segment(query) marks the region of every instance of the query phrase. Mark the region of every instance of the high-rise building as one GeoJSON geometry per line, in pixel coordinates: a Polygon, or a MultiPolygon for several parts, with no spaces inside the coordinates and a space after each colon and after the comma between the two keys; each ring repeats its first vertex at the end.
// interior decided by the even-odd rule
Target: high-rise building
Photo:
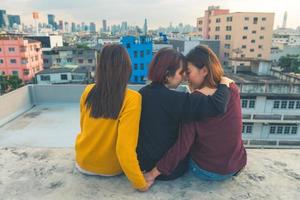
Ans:
{"type": "Polygon", "coordinates": [[[57,29],[55,20],[55,16],[51,14],[48,14],[48,24],[51,25],[54,30],[57,29]]]}
{"type": "MultiPolygon", "coordinates": [[[[198,30],[204,39],[211,39],[220,40],[220,57],[224,65],[232,65],[232,59],[246,60],[253,59],[263,59],[270,60],[270,51],[272,43],[272,36],[274,20],[274,13],[250,12],[239,12],[231,13],[226,9],[221,9],[218,7],[211,6],[205,12],[204,16],[197,19],[197,26],[198,30]]],[[[239,65],[244,65],[244,62],[239,62],[239,65]]]]}
{"type": "Polygon", "coordinates": [[[95,33],[96,31],[96,24],[92,22],[90,24],[90,31],[91,33],[95,33]]]}
{"type": "Polygon", "coordinates": [[[147,19],[145,19],[144,24],[144,34],[147,35],[148,30],[147,19]]]}
{"type": "Polygon", "coordinates": [[[59,25],[58,29],[63,30],[64,30],[64,25],[62,20],[59,20],[59,25]]]}
{"type": "Polygon", "coordinates": [[[12,28],[14,24],[21,25],[21,20],[19,15],[8,15],[9,27],[11,27],[12,28]]]}
{"type": "Polygon", "coordinates": [[[9,23],[8,18],[6,14],[6,10],[0,10],[0,28],[4,28],[9,26],[9,23]]]}
{"type": "Polygon", "coordinates": [[[71,28],[71,32],[76,32],[76,24],[73,22],[72,21],[71,28]]]}
{"type": "Polygon", "coordinates": [[[144,84],[146,81],[146,79],[148,71],[148,66],[152,59],[152,39],[146,36],[141,36],[137,38],[133,36],[123,36],[121,40],[121,44],[126,48],[130,56],[132,63],[132,74],[130,78],[130,82],[133,83],[144,84]]]}
{"type": "Polygon", "coordinates": [[[287,11],[285,11],[284,16],[282,27],[282,28],[286,28],[287,21],[287,17],[288,15],[287,11]]]}
{"type": "Polygon", "coordinates": [[[102,30],[103,32],[107,32],[108,31],[107,28],[107,20],[103,20],[102,23],[102,30]]]}

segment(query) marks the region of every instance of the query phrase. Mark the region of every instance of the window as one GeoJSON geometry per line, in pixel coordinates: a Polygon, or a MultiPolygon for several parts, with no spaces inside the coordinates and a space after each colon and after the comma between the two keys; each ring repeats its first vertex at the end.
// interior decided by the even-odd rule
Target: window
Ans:
{"type": "Polygon", "coordinates": [[[254,52],[254,49],[250,49],[250,52],[254,52]]]}
{"type": "Polygon", "coordinates": [[[242,49],[246,49],[246,45],[242,45],[242,49]]]}
{"type": "Polygon", "coordinates": [[[60,63],[61,61],[60,57],[59,59],[58,57],[56,60],[57,63],[60,63]]]}
{"type": "Polygon", "coordinates": [[[144,51],[140,51],[140,57],[143,58],[144,56],[144,51]]]}
{"type": "Polygon", "coordinates": [[[261,45],[259,45],[258,48],[261,49],[264,47],[261,45]]]}
{"type": "Polygon", "coordinates": [[[250,100],[249,103],[249,108],[254,108],[255,106],[255,100],[250,100]]]}
{"type": "Polygon", "coordinates": [[[264,36],[260,36],[261,41],[263,38],[264,40],[264,36]]]}
{"type": "Polygon", "coordinates": [[[67,58],[67,62],[70,63],[72,63],[72,58],[67,58]]]}
{"type": "Polygon", "coordinates": [[[231,35],[226,35],[225,38],[227,40],[231,40],[231,35]]]}
{"type": "Polygon", "coordinates": [[[224,56],[225,57],[229,57],[229,53],[226,53],[225,51],[224,56]]]}
{"type": "Polygon", "coordinates": [[[242,39],[245,39],[243,40],[247,39],[247,36],[243,36],[242,39]]]}
{"type": "Polygon", "coordinates": [[[253,19],[253,24],[257,24],[258,20],[257,16],[256,18],[255,16],[253,19]]]}
{"type": "Polygon", "coordinates": [[[17,71],[12,71],[12,75],[17,76],[19,76],[19,72],[17,71]]]}
{"type": "Polygon", "coordinates": [[[149,55],[150,55],[150,51],[151,50],[147,49],[146,54],[149,55]]]}
{"type": "Polygon", "coordinates": [[[275,102],[274,100],[273,108],[277,108],[278,110],[280,103],[280,101],[276,100],[275,102]]]}
{"type": "Polygon", "coordinates": [[[291,129],[291,134],[297,134],[297,128],[299,127],[293,126],[291,129]]]}
{"type": "Polygon", "coordinates": [[[286,126],[284,129],[284,134],[289,134],[290,132],[290,128],[292,127],[286,126]]]}
{"type": "Polygon", "coordinates": [[[283,100],[285,101],[281,101],[281,109],[286,109],[287,107],[287,101],[283,100]]]}
{"type": "Polygon", "coordinates": [[[296,109],[300,109],[300,101],[297,101],[296,104],[296,109]]]}
{"type": "Polygon", "coordinates": [[[201,19],[199,22],[199,25],[202,25],[203,21],[201,19]]]}
{"type": "Polygon", "coordinates": [[[16,59],[10,59],[10,63],[12,64],[16,64],[16,59]]]}
{"type": "Polygon", "coordinates": [[[197,29],[200,31],[198,32],[202,32],[202,28],[197,29]]]}
{"type": "Polygon", "coordinates": [[[78,59],[78,63],[83,64],[83,61],[85,60],[81,59],[78,59]]]}
{"type": "Polygon", "coordinates": [[[2,50],[2,48],[0,48],[0,53],[2,50]]]}
{"type": "Polygon", "coordinates": [[[23,71],[23,75],[29,75],[30,71],[29,73],[29,69],[24,69],[23,71]]]}
{"type": "Polygon", "coordinates": [[[141,63],[140,65],[140,69],[143,70],[144,70],[144,63],[141,63]]]}
{"type": "Polygon", "coordinates": [[[283,127],[282,126],[278,126],[277,129],[277,134],[282,134],[283,132],[283,127]]]}
{"type": "Polygon", "coordinates": [[[11,47],[9,47],[8,51],[9,49],[9,52],[15,52],[15,48],[11,47]]]}
{"type": "Polygon", "coordinates": [[[251,40],[251,43],[255,43],[255,40],[251,40]]]}
{"type": "Polygon", "coordinates": [[[242,133],[245,134],[252,134],[253,126],[253,124],[249,123],[243,123],[242,129],[242,133]]]}
{"type": "Polygon", "coordinates": [[[248,100],[247,99],[243,99],[242,102],[242,108],[247,108],[248,106],[248,100]]]}
{"type": "Polygon", "coordinates": [[[138,66],[135,62],[134,66],[134,70],[137,70],[138,68],[138,66]]]}
{"type": "Polygon", "coordinates": [[[41,75],[41,80],[44,81],[50,81],[50,75],[41,75]]]}
{"type": "Polygon", "coordinates": [[[21,64],[27,64],[28,62],[28,60],[24,58],[21,59],[21,64]]]}
{"type": "Polygon", "coordinates": [[[269,133],[271,134],[275,134],[276,130],[276,126],[271,126],[270,129],[269,133]]]}
{"type": "Polygon", "coordinates": [[[252,30],[252,34],[256,34],[256,33],[255,29],[253,32],[252,30]]]}
{"type": "Polygon", "coordinates": [[[126,46],[127,49],[131,48],[130,47],[130,43],[127,43],[126,46]]]}
{"type": "Polygon", "coordinates": [[[137,51],[134,51],[134,58],[137,58],[138,54],[137,51]]]}
{"type": "Polygon", "coordinates": [[[4,63],[3,59],[0,59],[0,64],[3,64],[4,63]]]}
{"type": "Polygon", "coordinates": [[[88,63],[91,64],[93,63],[93,59],[88,59],[88,63]]]}
{"type": "Polygon", "coordinates": [[[260,58],[262,57],[262,54],[258,54],[257,57],[260,58]]]}
{"type": "Polygon", "coordinates": [[[232,29],[232,27],[230,26],[226,26],[226,31],[231,31],[232,29]]]}
{"type": "Polygon", "coordinates": [[[244,30],[248,30],[248,26],[244,26],[244,30]]]}
{"type": "Polygon", "coordinates": [[[216,26],[215,29],[215,31],[220,31],[220,27],[218,26],[216,26]]]}
{"type": "Polygon", "coordinates": [[[140,79],[141,82],[145,81],[144,80],[144,76],[141,76],[140,79]]]}
{"type": "Polygon", "coordinates": [[[67,74],[61,74],[61,80],[68,80],[67,74]]]}
{"type": "Polygon", "coordinates": [[[261,30],[265,30],[265,27],[261,27],[261,30]]]}
{"type": "Polygon", "coordinates": [[[219,19],[218,17],[216,20],[216,23],[220,23],[221,21],[220,17],[219,19]]]}
{"type": "Polygon", "coordinates": [[[249,17],[245,17],[244,19],[245,21],[249,21],[249,17]]]}
{"type": "Polygon", "coordinates": [[[289,109],[294,109],[295,101],[289,101],[288,106],[289,109]]]}
{"type": "Polygon", "coordinates": [[[263,16],[262,21],[266,21],[266,17],[264,17],[263,16]]]}
{"type": "Polygon", "coordinates": [[[232,22],[232,17],[227,17],[227,22],[232,22]]]}
{"type": "Polygon", "coordinates": [[[230,49],[230,44],[226,44],[223,46],[227,49],[230,49]]]}
{"type": "Polygon", "coordinates": [[[219,35],[215,35],[215,40],[219,40],[219,38],[220,40],[219,35]]]}
{"type": "Polygon", "coordinates": [[[134,82],[138,82],[138,76],[134,76],[134,82]]]}

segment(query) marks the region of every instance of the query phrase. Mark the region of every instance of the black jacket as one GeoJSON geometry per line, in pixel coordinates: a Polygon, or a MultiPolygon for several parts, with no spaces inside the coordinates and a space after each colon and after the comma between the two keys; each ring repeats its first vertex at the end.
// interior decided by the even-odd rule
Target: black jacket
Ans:
{"type": "Polygon", "coordinates": [[[213,117],[222,114],[226,112],[228,101],[229,103],[230,91],[226,85],[219,85],[217,90],[213,96],[206,96],[200,93],[191,94],[168,89],[163,84],[152,83],[142,88],[139,92],[142,96],[142,110],[140,124],[139,137],[137,149],[138,158],[140,163],[141,169],[148,171],[152,169],[160,159],[177,140],[179,126],[181,122],[197,121],[209,117],[213,117]]]}

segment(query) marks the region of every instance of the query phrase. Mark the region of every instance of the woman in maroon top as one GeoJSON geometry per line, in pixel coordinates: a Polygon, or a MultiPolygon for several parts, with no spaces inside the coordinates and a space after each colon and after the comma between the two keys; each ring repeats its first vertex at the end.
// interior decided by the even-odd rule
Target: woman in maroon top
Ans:
{"type": "MultiPolygon", "coordinates": [[[[156,177],[161,174],[166,175],[170,174],[176,167],[180,161],[184,159],[190,154],[190,170],[198,177],[207,180],[224,180],[229,178],[236,174],[246,165],[247,157],[245,149],[243,145],[242,136],[242,118],[240,102],[240,96],[238,87],[233,83],[230,86],[231,94],[227,111],[224,115],[207,119],[208,120],[184,124],[182,126],[177,141],[171,149],[163,156],[154,169],[146,174],[146,178],[149,182],[153,182],[156,177]]],[[[216,55],[207,47],[199,45],[193,49],[187,54],[188,66],[187,76],[190,84],[190,88],[192,92],[202,93],[202,95],[212,95],[216,91],[216,87],[223,75],[223,69],[216,55]]]]}

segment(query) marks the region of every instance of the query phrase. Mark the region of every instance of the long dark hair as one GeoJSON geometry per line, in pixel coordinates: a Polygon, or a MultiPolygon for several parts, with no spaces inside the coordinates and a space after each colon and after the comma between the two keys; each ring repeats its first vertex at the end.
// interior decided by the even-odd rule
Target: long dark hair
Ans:
{"type": "Polygon", "coordinates": [[[149,66],[149,68],[148,79],[152,81],[153,82],[163,84],[167,83],[167,77],[170,76],[174,76],[177,70],[178,69],[179,69],[181,65],[180,66],[181,62],[183,65],[183,69],[182,74],[187,66],[187,63],[184,56],[180,53],[174,49],[170,48],[162,48],[156,53],[149,66]]]}
{"type": "Polygon", "coordinates": [[[186,56],[187,61],[191,63],[197,67],[199,69],[203,69],[201,68],[206,67],[208,71],[208,73],[204,80],[204,81],[201,86],[201,87],[205,87],[206,86],[211,88],[215,88],[219,83],[224,73],[222,66],[218,58],[214,52],[208,47],[204,45],[198,45],[189,52],[186,56]]]}
{"type": "Polygon", "coordinates": [[[122,106],[123,102],[128,81],[131,74],[131,63],[130,58],[126,50],[122,45],[116,44],[111,44],[103,47],[102,51],[97,57],[98,62],[95,77],[96,83],[87,96],[85,103],[88,109],[91,108],[90,116],[94,118],[106,118],[117,119],[122,106]]]}

